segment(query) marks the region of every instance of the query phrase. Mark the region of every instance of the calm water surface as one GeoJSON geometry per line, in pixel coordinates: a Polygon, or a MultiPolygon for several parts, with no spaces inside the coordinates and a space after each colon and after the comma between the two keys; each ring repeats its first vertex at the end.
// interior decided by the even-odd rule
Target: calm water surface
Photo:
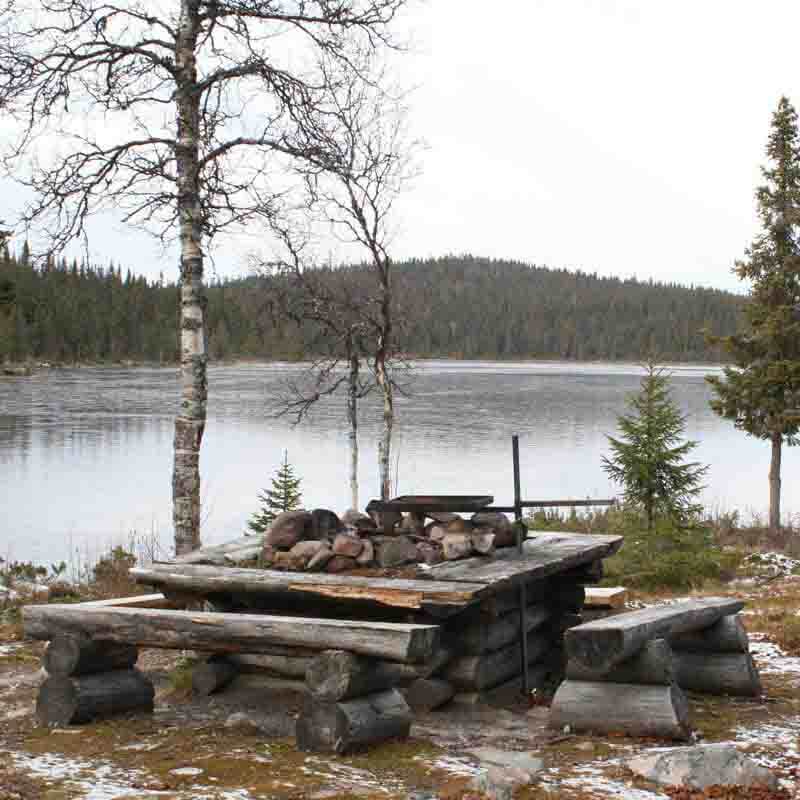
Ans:
{"type": "MultiPolygon", "coordinates": [[[[125,541],[130,531],[158,534],[168,544],[171,534],[172,423],[178,395],[177,370],[164,368],[85,369],[41,371],[32,378],[0,378],[0,557],[53,562],[76,552],[92,555],[112,544],[125,541]]],[[[510,435],[520,433],[524,497],[539,499],[611,496],[616,491],[602,472],[601,459],[627,395],[639,386],[638,366],[550,363],[439,362],[418,363],[411,384],[412,395],[399,401],[395,468],[399,493],[491,493],[501,504],[513,501],[510,435]]],[[[305,504],[343,510],[348,506],[347,435],[342,399],[321,403],[310,419],[293,428],[289,420],[271,415],[286,379],[301,372],[298,365],[272,364],[210,367],[209,417],[201,460],[205,542],[215,542],[241,534],[259,493],[280,462],[285,448],[303,483],[305,504]]],[[[768,445],[748,438],[710,412],[705,377],[709,367],[674,367],[673,394],[688,417],[688,435],[700,441],[696,458],[712,465],[703,502],[718,509],[762,512],[767,506],[768,445]]],[[[377,406],[366,402],[362,407],[361,474],[362,506],[377,493],[376,456],[377,406]]],[[[800,510],[793,491],[800,474],[798,454],[788,449],[784,455],[784,508],[789,514],[800,510]]]]}

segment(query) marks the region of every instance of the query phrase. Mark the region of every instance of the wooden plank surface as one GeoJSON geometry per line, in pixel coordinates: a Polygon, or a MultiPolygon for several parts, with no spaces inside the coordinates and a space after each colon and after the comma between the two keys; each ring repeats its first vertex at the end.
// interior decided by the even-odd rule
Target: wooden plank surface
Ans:
{"type": "Polygon", "coordinates": [[[304,593],[339,599],[355,600],[368,600],[396,607],[419,609],[428,604],[465,606],[476,601],[489,590],[484,583],[416,580],[308,573],[199,565],[167,564],[155,564],[147,568],[135,568],[129,571],[136,582],[178,591],[202,593],[262,594],[279,593],[304,593]]]}
{"type": "Polygon", "coordinates": [[[426,579],[436,581],[483,583],[491,585],[491,592],[498,591],[511,584],[550,576],[577,566],[613,555],[621,546],[623,539],[619,536],[587,535],[564,533],[541,533],[527,539],[523,546],[523,553],[519,554],[515,547],[504,548],[496,551],[492,558],[473,558],[436,565],[423,574],[426,579]]]}
{"type": "Polygon", "coordinates": [[[745,604],[740,600],[728,598],[699,598],[620,614],[592,621],[568,630],[565,635],[565,644],[568,656],[591,669],[608,669],[630,657],[641,649],[646,642],[655,638],[668,638],[672,635],[707,628],[725,616],[738,613],[745,604]]]}
{"type": "Polygon", "coordinates": [[[269,652],[275,645],[294,646],[316,650],[341,648],[357,653],[395,661],[414,663],[431,659],[438,647],[440,630],[437,626],[275,616],[269,615],[103,607],[52,604],[28,606],[23,610],[24,633],[30,638],[48,640],[59,634],[78,634],[102,641],[118,642],[165,649],[195,649],[219,653],[230,652],[252,653],[269,652]]]}
{"type": "Polygon", "coordinates": [[[615,609],[624,607],[629,593],[625,587],[591,587],[585,589],[585,594],[584,607],[609,608],[615,609]]]}

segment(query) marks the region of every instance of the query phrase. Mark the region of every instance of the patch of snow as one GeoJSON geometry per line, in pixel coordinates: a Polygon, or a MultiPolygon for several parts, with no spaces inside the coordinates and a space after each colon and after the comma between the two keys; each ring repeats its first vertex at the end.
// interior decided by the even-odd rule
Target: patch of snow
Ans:
{"type": "MultiPolygon", "coordinates": [[[[459,777],[474,777],[478,775],[482,772],[482,768],[474,763],[474,761],[466,757],[445,755],[437,758],[431,763],[433,767],[459,777]]],[[[416,759],[423,759],[419,755],[416,759]]]]}
{"type": "Polygon", "coordinates": [[[195,767],[182,767],[180,768],[172,769],[169,774],[182,777],[188,776],[191,777],[195,777],[201,775],[205,771],[201,768],[195,767]]]}
{"type": "Polygon", "coordinates": [[[750,640],[750,650],[759,670],[763,674],[787,674],[800,676],[800,658],[788,655],[776,644],[769,640],[764,634],[752,633],[748,635],[750,640]]]}
{"type": "Polygon", "coordinates": [[[582,792],[595,792],[615,798],[625,798],[625,800],[669,800],[668,796],[660,792],[634,788],[605,774],[605,770],[619,766],[620,760],[596,762],[574,768],[568,776],[561,775],[559,769],[551,769],[547,771],[550,775],[544,774],[538,785],[547,790],[557,794],[566,787],[573,788],[582,792]]]}
{"type": "Polygon", "coordinates": [[[106,762],[92,762],[50,754],[36,756],[13,751],[10,755],[16,768],[43,779],[62,782],[70,797],[76,800],[120,800],[132,797],[143,798],[167,798],[171,800],[253,800],[252,794],[242,788],[221,792],[215,789],[210,794],[203,786],[193,786],[184,791],[175,789],[161,790],[141,788],[151,777],[139,770],[123,770],[117,765],[106,762]]]}
{"type": "Polygon", "coordinates": [[[743,565],[757,569],[760,573],[770,576],[787,576],[796,573],[800,568],[800,561],[789,557],[784,554],[772,551],[751,554],[744,559],[743,565]]]}

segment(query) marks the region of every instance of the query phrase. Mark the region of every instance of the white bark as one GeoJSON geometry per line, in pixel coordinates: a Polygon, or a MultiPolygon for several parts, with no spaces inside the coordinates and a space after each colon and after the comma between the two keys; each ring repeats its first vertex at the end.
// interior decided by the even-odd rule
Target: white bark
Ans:
{"type": "Polygon", "coordinates": [[[357,403],[359,391],[359,355],[353,348],[351,343],[349,355],[349,376],[347,402],[347,414],[349,426],[350,454],[350,471],[351,507],[354,511],[359,509],[358,462],[359,458],[358,445],[358,430],[357,403]]]}
{"type": "Polygon", "coordinates": [[[197,79],[195,54],[200,26],[198,0],[182,0],[175,52],[177,75],[176,105],[178,111],[176,157],[181,256],[180,358],[181,403],[175,422],[173,488],[173,516],[175,547],[178,556],[200,547],[200,488],[199,455],[205,426],[207,401],[205,303],[203,280],[202,220],[199,196],[199,141],[200,95],[194,89],[197,79]]]}

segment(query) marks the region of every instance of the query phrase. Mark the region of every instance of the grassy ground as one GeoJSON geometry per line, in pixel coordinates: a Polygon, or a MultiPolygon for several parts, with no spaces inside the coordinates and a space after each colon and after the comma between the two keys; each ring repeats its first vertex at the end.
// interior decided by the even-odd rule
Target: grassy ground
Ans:
{"type": "MultiPolygon", "coordinates": [[[[22,640],[18,609],[6,608],[0,615],[0,800],[44,800],[161,798],[167,800],[287,800],[340,798],[344,800],[478,800],[469,786],[479,764],[469,751],[478,745],[528,751],[543,759],[545,768],[538,782],[517,792],[517,800],[591,800],[607,798],[698,800],[703,797],[763,800],[783,800],[800,795],[800,579],[790,575],[772,579],[770,564],[746,561],[750,549],[757,551],[757,545],[736,547],[735,576],[720,574],[695,588],[635,590],[631,596],[632,605],[657,603],[686,593],[742,596],[748,601],[743,620],[753,636],[755,654],[767,695],[756,701],[690,696],[692,719],[701,741],[733,741],[782,777],[785,789],[774,795],[729,789],[694,796],[682,790],[666,792],[635,778],[624,766],[627,758],[660,742],[622,738],[564,735],[547,729],[547,708],[471,709],[450,708],[418,717],[410,741],[391,743],[350,757],[323,757],[298,753],[286,731],[263,732],[277,720],[290,723],[299,708],[300,697],[291,693],[269,695],[235,687],[212,698],[196,699],[186,690],[186,654],[143,650],[139,665],[153,680],[157,689],[155,713],[130,715],[66,730],[49,730],[36,727],[33,714],[43,645],[22,640]],[[225,727],[225,721],[236,711],[245,711],[264,722],[261,731],[225,727]]],[[[91,589],[92,596],[119,596],[134,593],[123,575],[110,568],[91,589]]],[[[720,552],[734,548],[719,537],[714,541],[720,552]]]]}

